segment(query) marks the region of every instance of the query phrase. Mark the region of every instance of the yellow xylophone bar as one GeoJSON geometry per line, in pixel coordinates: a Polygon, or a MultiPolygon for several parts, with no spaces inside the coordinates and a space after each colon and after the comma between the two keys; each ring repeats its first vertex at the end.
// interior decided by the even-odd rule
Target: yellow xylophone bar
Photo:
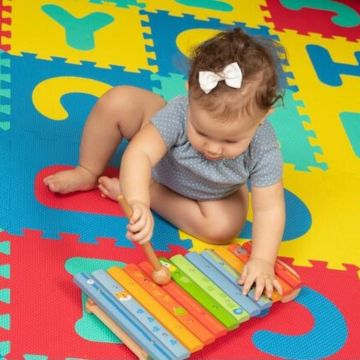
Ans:
{"type": "MultiPolygon", "coordinates": [[[[276,265],[276,275],[283,287],[283,296],[277,293],[273,295],[272,301],[263,296],[258,302],[248,296],[243,296],[237,280],[244,264],[247,260],[251,250],[249,243],[242,246],[234,244],[227,248],[219,247],[215,251],[209,250],[198,253],[190,253],[185,256],[176,255],[169,260],[165,259],[161,260],[163,264],[168,267],[172,276],[170,283],[160,286],[154,283],[150,277],[152,270],[150,264],[145,262],[138,265],[130,264],[121,269],[117,267],[110,268],[107,273],[118,284],[124,288],[122,295],[137,302],[137,312],[146,311],[160,323],[164,330],[158,330],[166,339],[164,332],[168,331],[176,340],[167,345],[161,337],[150,340],[151,345],[141,340],[136,331],[132,334],[124,333],[122,327],[127,325],[126,320],[122,323],[112,320],[118,315],[112,310],[107,310],[105,306],[98,304],[103,298],[94,299],[95,295],[88,293],[91,299],[91,305],[87,308],[102,320],[134,353],[138,358],[145,359],[149,357],[154,357],[154,352],[158,351],[156,358],[163,359],[180,359],[188,357],[192,353],[199,350],[236,327],[242,322],[268,308],[275,301],[289,301],[296,297],[300,289],[301,281],[296,272],[284,263],[279,260],[276,265]],[[158,346],[155,350],[151,346],[158,346]]],[[[109,297],[109,301],[119,302],[120,296],[115,294],[115,298],[109,297]]],[[[144,332],[146,327],[140,320],[139,328],[144,332]]],[[[81,285],[79,280],[78,285],[87,293],[86,286],[81,285]]]]}

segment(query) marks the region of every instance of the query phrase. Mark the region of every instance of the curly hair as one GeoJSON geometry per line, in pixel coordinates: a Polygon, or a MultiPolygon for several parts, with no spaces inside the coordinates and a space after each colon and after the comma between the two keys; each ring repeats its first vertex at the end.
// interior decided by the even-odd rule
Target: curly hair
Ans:
{"type": "Polygon", "coordinates": [[[189,76],[189,99],[194,101],[204,109],[213,113],[218,118],[224,117],[228,118],[233,117],[245,108],[248,112],[253,105],[266,113],[278,100],[283,98],[283,91],[280,86],[279,75],[281,57],[285,57],[285,51],[279,43],[268,39],[251,37],[238,27],[230,30],[221,32],[204,42],[194,49],[191,58],[189,76]],[[228,86],[222,81],[207,95],[199,86],[199,71],[206,71],[221,72],[225,66],[233,62],[237,62],[243,74],[242,85],[240,89],[235,89],[228,86]],[[245,92],[252,96],[243,96],[245,92]]]}

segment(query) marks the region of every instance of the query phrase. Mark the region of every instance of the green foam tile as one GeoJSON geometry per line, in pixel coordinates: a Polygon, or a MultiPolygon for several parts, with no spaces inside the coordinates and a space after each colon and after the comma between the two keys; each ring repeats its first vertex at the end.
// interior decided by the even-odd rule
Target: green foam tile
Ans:
{"type": "Polygon", "coordinates": [[[340,114],[341,121],[347,136],[351,144],[353,150],[357,157],[360,157],[360,113],[355,113],[345,112],[340,114]]]}
{"type": "Polygon", "coordinates": [[[168,101],[177,96],[181,95],[185,96],[187,94],[186,85],[185,87],[186,81],[183,75],[170,73],[169,77],[162,76],[155,74],[151,74],[151,80],[160,82],[161,86],[160,88],[154,87],[152,88],[153,92],[163,97],[167,101],[168,101]]]}
{"type": "Polygon", "coordinates": [[[303,122],[311,123],[311,120],[307,117],[299,114],[297,108],[301,106],[301,102],[294,100],[293,97],[294,92],[290,90],[286,90],[284,98],[284,106],[276,107],[276,110],[268,117],[273,126],[281,146],[281,149],[285,163],[294,164],[296,170],[303,171],[310,171],[309,168],[312,167],[319,168],[323,170],[327,170],[327,164],[317,161],[315,155],[323,152],[320,147],[311,145],[308,138],[316,138],[316,134],[314,131],[304,129],[303,122]]]}
{"type": "Polygon", "coordinates": [[[6,330],[10,330],[10,315],[8,314],[4,314],[0,315],[0,328],[2,328],[6,330]]]}
{"type": "Polygon", "coordinates": [[[10,342],[8,341],[1,341],[0,344],[0,359],[7,359],[4,357],[10,353],[10,342]]]}
{"type": "Polygon", "coordinates": [[[9,304],[10,302],[10,289],[0,289],[0,302],[6,303],[9,304]]]}
{"type": "Polygon", "coordinates": [[[0,253],[7,254],[5,255],[10,255],[10,242],[8,241],[3,241],[5,242],[0,242],[0,253]]]}
{"type": "Polygon", "coordinates": [[[7,265],[0,265],[0,276],[5,277],[3,278],[9,279],[10,277],[10,265],[6,264],[7,265]]]}

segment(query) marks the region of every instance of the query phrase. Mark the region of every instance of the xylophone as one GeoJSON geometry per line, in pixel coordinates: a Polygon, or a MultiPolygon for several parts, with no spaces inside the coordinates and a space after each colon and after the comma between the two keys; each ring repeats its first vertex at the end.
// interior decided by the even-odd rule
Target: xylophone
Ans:
{"type": "Polygon", "coordinates": [[[86,309],[97,316],[140,359],[186,359],[193,353],[239,326],[243,322],[268,310],[275,301],[287,302],[295,298],[300,290],[301,281],[295,271],[278,259],[275,268],[276,275],[283,288],[282,296],[275,291],[271,300],[263,296],[256,302],[253,288],[247,296],[242,295],[242,288],[237,282],[243,267],[250,255],[251,243],[235,244],[213,250],[206,250],[199,253],[189,253],[184,256],[176,255],[169,259],[160,258],[161,263],[169,269],[171,274],[171,281],[161,287],[152,281],[151,276],[153,269],[150,263],[128,264],[124,268],[112,267],[106,271],[98,270],[89,274],[82,272],[75,275],[74,281],[88,297],[86,309]]]}

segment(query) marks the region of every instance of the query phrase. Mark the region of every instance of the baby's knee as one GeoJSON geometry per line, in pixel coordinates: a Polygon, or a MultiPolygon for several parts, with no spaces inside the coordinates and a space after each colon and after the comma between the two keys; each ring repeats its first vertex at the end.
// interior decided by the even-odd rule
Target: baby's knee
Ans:
{"type": "Polygon", "coordinates": [[[98,101],[98,106],[113,110],[117,110],[125,106],[129,106],[131,103],[132,92],[133,87],[124,85],[125,86],[118,86],[114,87],[109,90],[103,95],[101,97],[98,101]]]}
{"type": "Polygon", "coordinates": [[[204,239],[202,239],[208,243],[215,244],[227,244],[231,242],[235,238],[238,236],[241,229],[242,228],[238,226],[234,226],[234,224],[230,224],[226,221],[217,220],[219,221],[213,221],[207,226],[202,229],[204,239]]]}

